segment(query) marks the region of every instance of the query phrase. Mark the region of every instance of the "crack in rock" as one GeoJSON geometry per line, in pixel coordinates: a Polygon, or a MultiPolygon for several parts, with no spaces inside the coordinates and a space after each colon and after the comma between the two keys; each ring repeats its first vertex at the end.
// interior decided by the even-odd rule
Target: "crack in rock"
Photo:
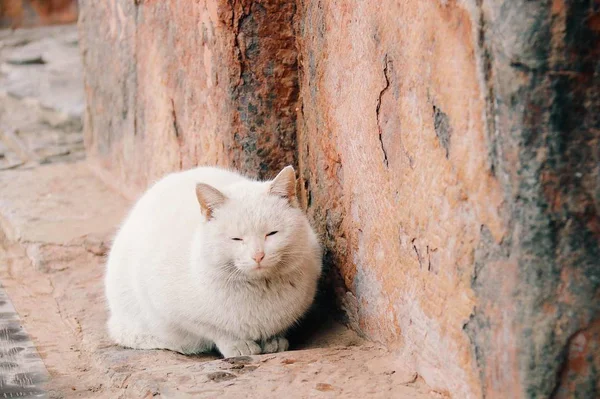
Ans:
{"type": "Polygon", "coordinates": [[[380,111],[383,94],[388,90],[390,85],[390,81],[388,75],[388,64],[392,62],[388,58],[387,53],[384,58],[384,68],[383,70],[386,83],[384,87],[380,92],[377,100],[376,111],[376,116],[377,124],[378,128],[379,138],[384,159],[384,163],[386,167],[389,167],[389,162],[387,154],[382,138],[382,130],[380,120],[380,111]]]}

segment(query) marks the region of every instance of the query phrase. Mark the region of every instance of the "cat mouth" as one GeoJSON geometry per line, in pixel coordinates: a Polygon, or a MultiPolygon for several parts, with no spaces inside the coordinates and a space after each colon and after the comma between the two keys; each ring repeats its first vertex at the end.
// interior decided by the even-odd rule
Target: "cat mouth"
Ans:
{"type": "Polygon", "coordinates": [[[249,273],[255,275],[260,276],[271,273],[272,268],[266,265],[255,265],[249,269],[249,273]]]}

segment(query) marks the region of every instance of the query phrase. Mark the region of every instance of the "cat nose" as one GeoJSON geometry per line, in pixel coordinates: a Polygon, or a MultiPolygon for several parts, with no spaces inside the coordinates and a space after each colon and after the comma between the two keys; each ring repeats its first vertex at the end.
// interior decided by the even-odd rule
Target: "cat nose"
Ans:
{"type": "Polygon", "coordinates": [[[265,255],[266,254],[262,251],[259,251],[255,253],[252,258],[258,263],[259,263],[264,259],[265,255]]]}

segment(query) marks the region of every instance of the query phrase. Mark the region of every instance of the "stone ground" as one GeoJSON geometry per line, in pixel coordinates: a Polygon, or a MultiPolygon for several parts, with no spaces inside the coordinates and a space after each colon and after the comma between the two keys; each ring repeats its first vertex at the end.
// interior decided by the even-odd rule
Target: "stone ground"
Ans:
{"type": "Polygon", "coordinates": [[[0,170],[31,167],[36,165],[79,160],[85,158],[82,133],[82,116],[84,108],[82,76],[82,68],[80,63],[76,28],[72,26],[24,30],[0,30],[0,170]]]}
{"type": "Polygon", "coordinates": [[[11,32],[0,31],[0,248],[0,281],[5,292],[0,290],[2,328],[21,339],[20,349],[11,348],[0,354],[0,394],[10,378],[32,386],[29,396],[38,395],[36,381],[48,381],[42,386],[50,398],[146,398],[155,396],[169,398],[272,398],[425,398],[442,396],[429,390],[417,374],[405,371],[398,356],[375,344],[364,342],[349,330],[333,321],[323,326],[298,350],[277,354],[219,360],[215,355],[185,356],[166,351],[137,351],[120,348],[110,343],[105,332],[106,313],[102,289],[103,263],[114,229],[127,210],[128,202],[98,179],[85,165],[80,119],[84,106],[75,27],[60,27],[11,32]],[[19,359],[11,356],[20,351],[33,363],[28,373],[16,373],[19,359]]]}

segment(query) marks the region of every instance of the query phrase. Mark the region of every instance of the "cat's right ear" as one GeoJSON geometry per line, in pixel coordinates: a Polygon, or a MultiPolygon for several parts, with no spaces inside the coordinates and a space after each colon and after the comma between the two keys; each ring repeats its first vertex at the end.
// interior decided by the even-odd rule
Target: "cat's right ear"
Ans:
{"type": "Polygon", "coordinates": [[[298,207],[296,192],[296,177],[294,168],[291,166],[287,166],[279,173],[271,183],[269,190],[269,194],[275,195],[287,199],[293,207],[298,207]]]}
{"type": "Polygon", "coordinates": [[[207,220],[211,220],[213,217],[213,212],[227,200],[227,197],[217,189],[207,184],[203,183],[198,183],[196,186],[196,195],[201,208],[202,213],[206,218],[207,220]]]}

